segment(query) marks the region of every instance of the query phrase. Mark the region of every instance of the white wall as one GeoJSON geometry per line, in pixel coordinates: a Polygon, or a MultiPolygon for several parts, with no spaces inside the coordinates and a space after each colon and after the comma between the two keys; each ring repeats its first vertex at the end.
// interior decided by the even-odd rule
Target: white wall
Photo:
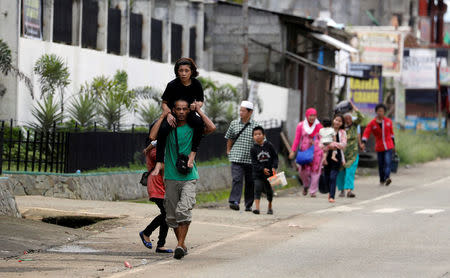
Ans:
{"type": "MultiPolygon", "coordinates": [[[[167,83],[174,78],[173,65],[123,56],[112,55],[104,52],[72,46],[24,38],[19,38],[19,69],[32,78],[34,84],[36,97],[40,95],[38,76],[33,73],[33,67],[36,61],[44,54],[56,54],[65,60],[69,68],[71,82],[66,91],[66,100],[73,94],[78,92],[81,85],[99,75],[113,76],[117,70],[125,70],[128,74],[128,82],[129,88],[148,86],[164,90],[167,83]]],[[[263,102],[263,113],[254,115],[256,120],[276,119],[286,121],[288,92],[286,88],[276,86],[260,82],[258,93],[263,102]]],[[[33,102],[24,84],[20,81],[18,91],[18,124],[22,125],[33,120],[31,113],[33,102]]],[[[200,76],[207,77],[222,84],[229,83],[237,86],[241,81],[239,77],[221,73],[200,70],[200,76]]],[[[129,117],[126,124],[130,124],[134,121],[134,117],[129,117]]]]}

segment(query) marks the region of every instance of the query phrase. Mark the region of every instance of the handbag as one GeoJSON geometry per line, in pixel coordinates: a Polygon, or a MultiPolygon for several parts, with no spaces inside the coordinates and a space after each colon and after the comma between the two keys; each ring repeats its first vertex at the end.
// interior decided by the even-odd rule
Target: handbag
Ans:
{"type": "Polygon", "coordinates": [[[152,171],[147,171],[149,172],[144,172],[141,177],[140,182],[141,185],[143,186],[147,186],[148,178],[151,172],[152,171]]]}
{"type": "Polygon", "coordinates": [[[313,139],[313,143],[308,149],[304,151],[300,151],[300,150],[297,152],[296,161],[297,164],[302,165],[311,164],[309,163],[313,162],[314,154],[314,143],[316,136],[314,136],[313,139]]]}
{"type": "Polygon", "coordinates": [[[322,172],[319,179],[319,192],[323,194],[329,193],[329,186],[326,180],[325,174],[323,170],[322,172]]]}
{"type": "Polygon", "coordinates": [[[175,165],[178,172],[183,175],[186,175],[191,172],[192,168],[189,168],[188,166],[188,162],[189,158],[188,156],[184,154],[180,154],[179,150],[179,146],[177,134],[177,130],[176,129],[174,130],[175,134],[176,147],[177,155],[177,159],[175,165]]]}

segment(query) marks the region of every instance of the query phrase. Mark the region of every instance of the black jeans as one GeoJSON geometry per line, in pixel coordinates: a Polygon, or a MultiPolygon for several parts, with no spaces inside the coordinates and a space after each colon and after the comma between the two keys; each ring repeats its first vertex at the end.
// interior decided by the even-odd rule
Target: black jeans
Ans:
{"type": "MultiPolygon", "coordinates": [[[[190,127],[194,129],[192,141],[192,147],[190,151],[197,152],[203,135],[204,127],[204,122],[200,116],[196,112],[190,111],[187,117],[187,122],[190,127]]],[[[159,130],[157,137],[157,145],[156,162],[164,162],[164,155],[167,137],[173,128],[167,121],[167,117],[162,123],[159,130]]]]}
{"type": "Polygon", "coordinates": [[[150,200],[156,203],[155,204],[159,207],[161,213],[156,217],[153,219],[151,223],[147,226],[143,232],[144,235],[149,237],[156,228],[160,227],[158,240],[157,245],[157,247],[162,247],[165,245],[166,239],[168,232],[168,226],[165,219],[166,218],[166,214],[165,209],[163,204],[164,200],[165,199],[153,198],[150,200]]]}
{"type": "Polygon", "coordinates": [[[251,208],[253,204],[254,198],[254,182],[252,174],[252,165],[244,163],[234,163],[234,161],[231,165],[232,181],[232,187],[229,199],[229,203],[240,203],[244,181],[245,176],[245,190],[244,194],[245,206],[247,208],[251,208]]]}
{"type": "Polygon", "coordinates": [[[259,200],[261,199],[261,193],[264,192],[265,192],[267,196],[267,200],[270,202],[272,202],[273,198],[273,190],[269,182],[266,178],[258,177],[259,178],[255,178],[254,184],[255,190],[254,199],[259,200]]]}

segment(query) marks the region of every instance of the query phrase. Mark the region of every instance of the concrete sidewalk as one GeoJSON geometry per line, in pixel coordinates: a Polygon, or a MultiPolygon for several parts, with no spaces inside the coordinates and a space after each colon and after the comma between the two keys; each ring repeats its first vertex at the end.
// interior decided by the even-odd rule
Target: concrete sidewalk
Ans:
{"type": "MultiPolygon", "coordinates": [[[[104,277],[129,271],[124,265],[124,261],[129,262],[134,268],[158,262],[173,262],[172,256],[158,254],[142,245],[138,234],[159,211],[155,205],[121,202],[110,202],[60,199],[37,196],[15,197],[20,211],[26,218],[39,219],[44,216],[67,215],[82,215],[106,217],[115,217],[115,219],[107,220],[84,228],[72,229],[25,219],[0,218],[0,253],[4,259],[0,261],[0,277],[37,277],[41,276],[54,277],[74,276],[87,277],[104,277]],[[29,254],[22,254],[27,249],[29,254]]],[[[316,198],[302,196],[299,188],[293,188],[282,191],[274,200],[274,215],[265,215],[267,201],[262,201],[262,215],[257,215],[247,212],[230,210],[224,203],[211,208],[197,208],[193,210],[193,221],[186,241],[191,252],[213,248],[217,243],[222,243],[250,232],[262,229],[266,226],[284,220],[288,229],[289,218],[332,207],[340,207],[359,202],[429,182],[430,177],[438,179],[449,175],[438,170],[444,164],[450,167],[450,160],[441,160],[406,169],[400,169],[398,174],[393,176],[393,184],[388,187],[378,185],[378,178],[374,176],[360,177],[356,181],[355,199],[337,198],[335,204],[328,204],[326,195],[320,195],[316,198]]],[[[176,244],[175,237],[170,230],[166,246],[172,249],[176,244]]],[[[311,224],[304,229],[314,229],[316,224],[311,224]]],[[[157,241],[157,231],[151,238],[157,241]]],[[[303,228],[297,231],[302,233],[303,228]]]]}

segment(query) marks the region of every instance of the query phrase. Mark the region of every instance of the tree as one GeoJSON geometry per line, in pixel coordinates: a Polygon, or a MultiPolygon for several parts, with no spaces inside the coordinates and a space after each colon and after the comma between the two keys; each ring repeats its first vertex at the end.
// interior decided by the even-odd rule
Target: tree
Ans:
{"type": "Polygon", "coordinates": [[[69,75],[70,76],[68,68],[62,58],[54,54],[43,54],[36,62],[34,68],[34,72],[39,75],[39,79],[41,92],[41,97],[49,95],[54,95],[57,89],[59,90],[60,94],[60,102],[61,114],[64,114],[64,90],[70,83],[69,75]]]}
{"type": "Polygon", "coordinates": [[[6,76],[7,75],[11,72],[14,75],[24,82],[28,89],[30,93],[32,98],[34,99],[33,86],[31,79],[12,65],[12,60],[11,51],[8,45],[1,38],[0,40],[0,73],[6,76]]]}

